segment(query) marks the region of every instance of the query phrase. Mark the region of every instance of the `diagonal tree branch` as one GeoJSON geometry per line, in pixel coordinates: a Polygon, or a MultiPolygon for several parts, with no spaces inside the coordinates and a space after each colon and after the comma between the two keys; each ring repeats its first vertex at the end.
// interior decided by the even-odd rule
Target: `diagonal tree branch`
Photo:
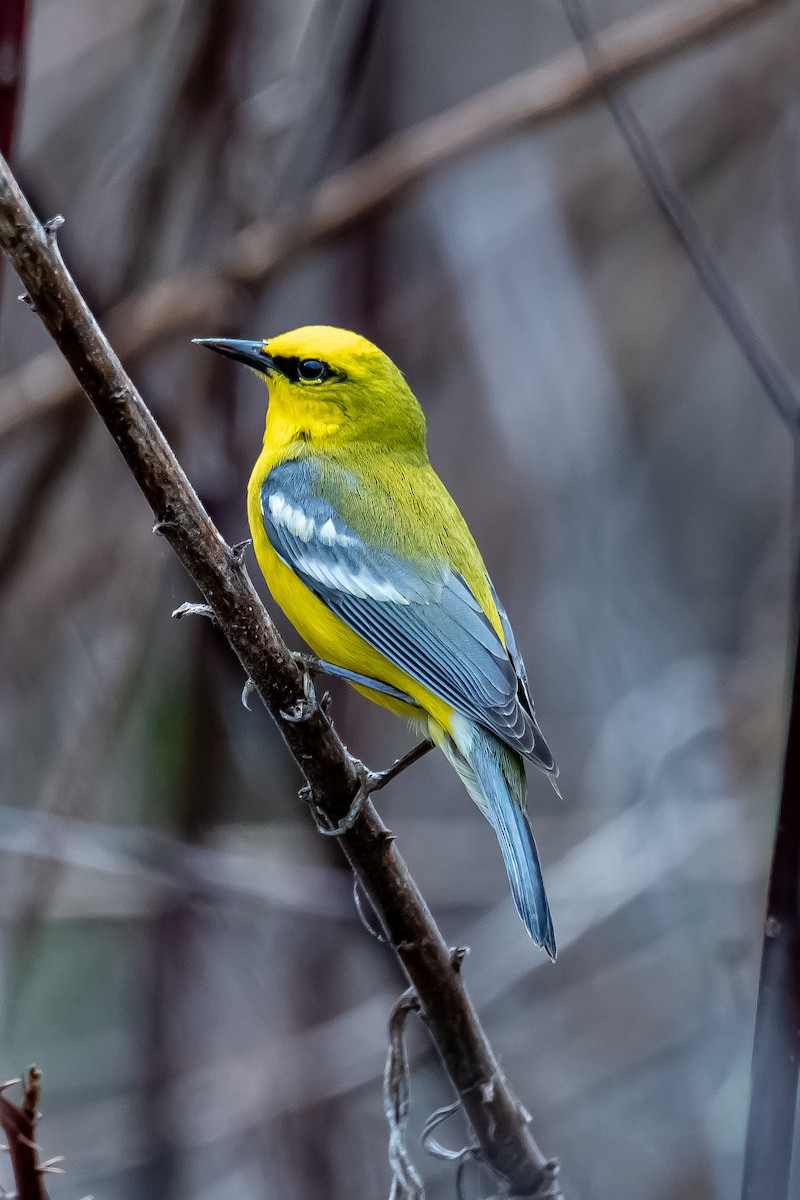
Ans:
{"type": "MultiPolygon", "coordinates": [[[[320,184],[300,207],[300,214],[283,221],[257,222],[240,231],[226,247],[219,273],[186,271],[130,297],[107,315],[106,328],[122,360],[129,363],[207,322],[221,327],[223,315],[234,310],[236,289],[261,287],[273,274],[313,246],[348,229],[459,158],[507,138],[562,118],[597,100],[607,82],[631,80],[695,46],[703,45],[776,8],[780,0],[717,0],[700,10],[694,0],[676,0],[617,24],[597,38],[603,62],[593,71],[579,47],[566,51],[400,133],[320,184]]],[[[0,437],[37,416],[77,399],[81,392],[59,356],[45,352],[0,385],[0,437]]]]}
{"type": "MultiPolygon", "coordinates": [[[[213,609],[217,622],[274,718],[308,783],[315,804],[333,827],[346,815],[363,779],[363,768],[349,755],[317,702],[309,679],[279,637],[239,559],[213,525],[144,402],[129,379],[63,265],[52,230],[38,223],[6,163],[0,158],[0,243],[27,290],[35,310],[53,337],[116,442],[155,515],[157,531],[163,533],[213,609]]],[[[459,970],[387,830],[369,802],[361,818],[338,840],[381,921],[384,930],[419,1000],[422,1015],[473,1128],[485,1160],[508,1181],[510,1194],[540,1200],[561,1200],[556,1163],[546,1159],[533,1138],[527,1117],[506,1081],[464,989],[459,970]]]]}

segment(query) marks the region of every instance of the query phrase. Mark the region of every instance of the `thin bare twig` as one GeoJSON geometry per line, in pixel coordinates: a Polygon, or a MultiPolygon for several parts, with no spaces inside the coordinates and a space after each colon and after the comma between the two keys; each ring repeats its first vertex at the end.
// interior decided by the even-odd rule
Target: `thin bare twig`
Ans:
{"type": "MultiPolygon", "coordinates": [[[[363,781],[364,770],[347,752],[315,698],[312,684],[278,635],[240,561],[211,522],[169,446],[69,276],[54,241],[36,219],[6,163],[0,160],[0,243],[32,298],[37,312],[71,366],[117,444],[154,513],[159,527],[215,611],[217,622],[272,715],[305,776],[316,807],[333,827],[345,817],[363,781]]],[[[510,1194],[561,1200],[556,1163],[547,1160],[534,1141],[525,1112],[511,1090],[487,1040],[446,945],[404,863],[391,836],[368,801],[357,821],[338,841],[359,878],[418,997],[425,1021],[473,1128],[485,1159],[508,1181],[510,1194]]]]}
{"type": "Polygon", "coordinates": [[[389,1045],[384,1076],[384,1108],[389,1128],[388,1156],[392,1177],[390,1200],[424,1200],[424,1190],[421,1179],[408,1154],[406,1139],[410,1105],[409,1066],[406,1048],[405,1031],[408,1017],[419,1009],[419,1002],[412,988],[403,994],[392,1009],[388,1025],[389,1045]]]}
{"type": "MultiPolygon", "coordinates": [[[[599,75],[588,67],[580,49],[569,50],[541,66],[523,72],[399,134],[329,178],[296,205],[291,219],[253,223],[233,238],[224,253],[220,273],[188,271],[150,287],[122,303],[107,316],[106,327],[121,359],[127,363],[205,325],[221,330],[235,306],[236,289],[259,287],[300,253],[358,223],[455,160],[497,142],[557,120],[597,100],[605,80],[631,80],[689,49],[709,42],[776,7],[781,0],[718,0],[699,11],[694,0],[679,0],[613,26],[597,39],[603,62],[599,75]]],[[[75,400],[81,391],[57,354],[43,353],[0,384],[0,437],[33,418],[75,400]]]]}
{"type": "Polygon", "coordinates": [[[567,19],[586,56],[587,65],[598,81],[598,88],[656,204],[682,247],[702,286],[729,330],[766,394],[795,437],[800,433],[800,396],[793,382],[765,341],[723,266],[698,218],[683,193],[668,162],[648,136],[619,81],[610,74],[598,39],[591,33],[580,0],[562,0],[567,19]]]}

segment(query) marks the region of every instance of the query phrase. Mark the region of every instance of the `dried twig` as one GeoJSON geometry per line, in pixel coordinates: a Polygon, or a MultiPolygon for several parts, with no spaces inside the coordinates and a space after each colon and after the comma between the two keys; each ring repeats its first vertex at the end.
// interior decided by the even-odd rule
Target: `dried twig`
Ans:
{"type": "MultiPolygon", "coordinates": [[[[694,0],[680,0],[615,25],[597,38],[603,64],[599,75],[589,69],[579,48],[568,51],[539,67],[521,73],[405,131],[326,180],[296,207],[301,214],[282,222],[258,222],[241,231],[227,246],[219,275],[192,270],[152,286],[125,301],[108,315],[105,327],[122,360],[128,363],[205,324],[221,330],[234,305],[237,288],[262,286],[271,275],[310,247],[354,225],[452,161],[503,139],[563,117],[596,100],[604,81],[632,79],[688,49],[708,42],[777,6],[778,0],[720,0],[699,11],[694,0]]],[[[0,385],[0,437],[36,417],[77,399],[81,392],[59,356],[45,352],[0,385]]]]}
{"type": "MultiPolygon", "coordinates": [[[[316,700],[309,679],[280,639],[242,565],[211,522],[166,441],[74,285],[51,238],[35,218],[6,163],[0,160],[0,243],[32,298],[37,312],[71,366],[114,439],[155,514],[159,527],[213,608],[218,623],[275,720],[307,780],[316,807],[333,827],[345,816],[362,783],[363,769],[347,752],[316,700]],[[302,711],[302,720],[283,717],[302,711]]],[[[360,817],[338,841],[362,884],[417,995],[427,1025],[474,1130],[484,1158],[508,1181],[511,1194],[560,1199],[556,1164],[547,1160],[533,1139],[526,1116],[497,1063],[446,946],[389,833],[368,801],[360,817]]]]}
{"type": "Polygon", "coordinates": [[[389,1128],[388,1158],[392,1176],[390,1200],[424,1200],[424,1191],[421,1179],[409,1156],[406,1141],[407,1126],[410,1108],[409,1066],[405,1038],[406,1023],[411,1014],[419,1010],[419,1002],[412,988],[403,994],[392,1009],[388,1025],[389,1045],[384,1076],[384,1108],[389,1128]]]}
{"type": "Polygon", "coordinates": [[[31,1066],[24,1080],[14,1079],[0,1085],[0,1125],[8,1143],[8,1150],[16,1186],[16,1200],[47,1200],[47,1194],[42,1181],[46,1173],[63,1173],[56,1163],[61,1160],[53,1159],[44,1163],[40,1162],[36,1136],[37,1109],[39,1100],[41,1073],[35,1066],[31,1066]],[[6,1089],[18,1083],[23,1083],[23,1097],[21,1105],[14,1104],[3,1094],[6,1089]]]}
{"type": "Polygon", "coordinates": [[[581,0],[563,0],[563,6],[573,31],[586,56],[587,65],[598,81],[598,88],[655,202],[684,251],[706,293],[722,318],[769,399],[794,435],[800,434],[800,395],[791,379],[765,341],[727,274],[693,209],[682,192],[670,166],[645,131],[617,78],[610,74],[598,39],[593,36],[586,21],[581,0]]]}

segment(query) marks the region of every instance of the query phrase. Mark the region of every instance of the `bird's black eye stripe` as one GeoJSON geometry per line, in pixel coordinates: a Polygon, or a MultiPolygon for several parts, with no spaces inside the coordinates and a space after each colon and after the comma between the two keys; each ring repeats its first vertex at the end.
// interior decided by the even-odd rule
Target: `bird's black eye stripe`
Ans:
{"type": "Polygon", "coordinates": [[[301,359],[294,357],[274,355],[273,361],[276,368],[289,380],[293,382],[320,382],[333,376],[334,372],[328,364],[321,360],[313,358],[301,359]]]}

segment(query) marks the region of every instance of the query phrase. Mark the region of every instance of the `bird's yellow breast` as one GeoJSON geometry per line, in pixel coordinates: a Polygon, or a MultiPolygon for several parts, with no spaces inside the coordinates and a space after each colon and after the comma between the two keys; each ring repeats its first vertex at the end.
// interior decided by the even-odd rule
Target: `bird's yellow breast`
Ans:
{"type": "MultiPolygon", "coordinates": [[[[248,485],[248,518],[256,556],[271,595],[291,623],[315,654],[333,664],[388,684],[410,695],[440,725],[449,730],[452,708],[371,646],[325,605],[277,555],[265,532],[261,509],[261,488],[265,478],[278,459],[274,452],[265,447],[255,465],[248,485]]],[[[381,692],[357,687],[362,694],[400,715],[412,718],[420,717],[417,710],[381,692]]]]}

